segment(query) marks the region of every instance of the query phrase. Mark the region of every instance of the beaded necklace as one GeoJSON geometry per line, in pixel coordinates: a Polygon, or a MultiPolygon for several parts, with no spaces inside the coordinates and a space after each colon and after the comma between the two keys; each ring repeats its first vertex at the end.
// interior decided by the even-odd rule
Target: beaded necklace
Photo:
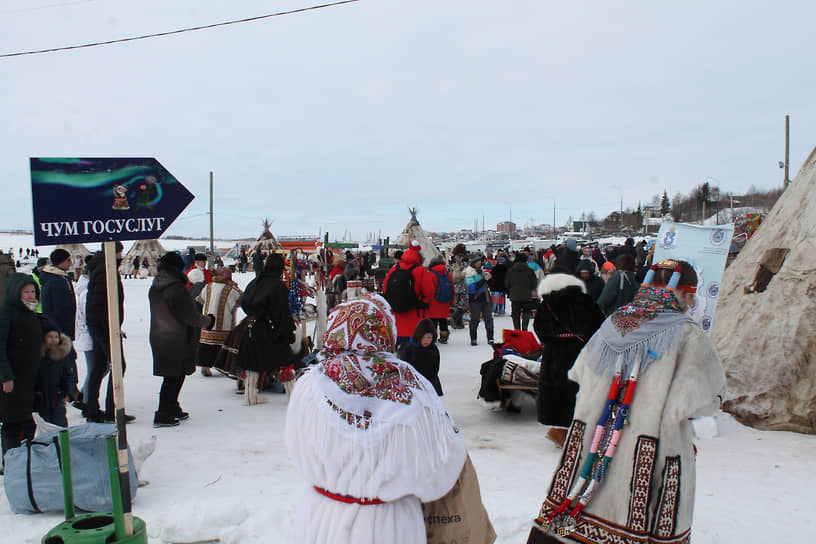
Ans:
{"type": "Polygon", "coordinates": [[[614,455],[619,442],[623,424],[627,417],[637,383],[640,366],[639,362],[634,365],[628,378],[625,382],[622,374],[623,356],[619,356],[616,366],[616,372],[611,385],[604,409],[597,423],[588,456],[580,476],[567,497],[546,519],[538,519],[539,526],[545,533],[551,527],[555,527],[558,534],[563,537],[572,532],[582,512],[602,482],[607,469],[614,455]],[[622,392],[623,398],[619,399],[622,392]]]}

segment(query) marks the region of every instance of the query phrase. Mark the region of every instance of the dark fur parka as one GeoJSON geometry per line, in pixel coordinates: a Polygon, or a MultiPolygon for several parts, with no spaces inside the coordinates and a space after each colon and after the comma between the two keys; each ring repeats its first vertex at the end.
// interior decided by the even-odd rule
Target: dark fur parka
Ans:
{"type": "Polygon", "coordinates": [[[264,272],[248,285],[241,299],[241,307],[248,316],[247,331],[243,337],[237,358],[237,364],[239,368],[252,371],[267,371],[294,364],[296,360],[289,345],[295,340],[295,326],[289,306],[288,288],[277,273],[264,272]]]}
{"type": "Polygon", "coordinates": [[[604,316],[591,297],[587,295],[582,281],[568,274],[551,274],[539,286],[541,301],[538,307],[533,327],[542,345],[542,360],[539,380],[538,419],[541,424],[563,427],[570,426],[574,411],[578,385],[568,379],[568,374],[582,348],[603,322],[604,316]]]}

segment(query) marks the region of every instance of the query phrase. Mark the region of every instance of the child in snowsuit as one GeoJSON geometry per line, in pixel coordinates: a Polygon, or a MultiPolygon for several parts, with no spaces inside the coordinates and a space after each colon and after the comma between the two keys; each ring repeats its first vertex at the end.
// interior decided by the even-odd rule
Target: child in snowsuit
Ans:
{"type": "Polygon", "coordinates": [[[402,360],[409,363],[421,374],[430,381],[439,397],[443,394],[438,374],[440,365],[440,355],[436,343],[436,325],[431,319],[422,319],[418,323],[410,340],[401,347],[398,352],[398,357],[402,360]]]}
{"type": "Polygon", "coordinates": [[[45,421],[63,427],[68,427],[65,404],[78,396],[77,378],[73,361],[69,356],[71,352],[72,342],[68,336],[60,332],[56,324],[47,317],[41,317],[41,324],[43,337],[36,402],[36,410],[45,421]]]}

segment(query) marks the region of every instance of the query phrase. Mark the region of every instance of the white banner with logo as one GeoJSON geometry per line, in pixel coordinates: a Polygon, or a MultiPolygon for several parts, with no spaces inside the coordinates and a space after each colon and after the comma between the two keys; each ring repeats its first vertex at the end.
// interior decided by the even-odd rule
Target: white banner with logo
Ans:
{"type": "Polygon", "coordinates": [[[692,316],[700,325],[705,332],[709,333],[712,325],[722,277],[724,271],[734,229],[732,224],[712,226],[700,226],[666,221],[661,224],[656,244],[653,262],[668,259],[683,260],[689,262],[694,268],[698,277],[697,293],[695,305],[691,312],[692,316]]]}

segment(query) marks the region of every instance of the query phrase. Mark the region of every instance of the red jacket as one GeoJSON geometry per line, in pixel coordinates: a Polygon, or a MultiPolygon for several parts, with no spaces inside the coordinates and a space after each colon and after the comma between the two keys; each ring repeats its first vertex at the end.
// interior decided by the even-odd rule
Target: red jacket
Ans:
{"type": "MultiPolygon", "coordinates": [[[[434,319],[447,319],[450,314],[450,307],[453,301],[447,302],[440,302],[433,298],[433,294],[435,294],[438,284],[438,278],[434,273],[429,273],[433,283],[432,299],[426,313],[426,317],[434,319]]],[[[441,276],[442,275],[448,276],[451,286],[454,286],[452,278],[445,265],[443,264],[438,264],[431,268],[431,272],[435,272],[441,276]]],[[[455,291],[454,293],[454,300],[455,298],[455,291]]]]}
{"type": "MultiPolygon", "coordinates": [[[[426,268],[421,265],[421,260],[418,252],[408,249],[403,255],[398,264],[391,268],[385,278],[383,285],[383,293],[384,295],[389,278],[398,265],[402,269],[406,270],[416,265],[413,271],[415,291],[420,299],[427,304],[432,303],[435,290],[434,283],[434,277],[426,268]]],[[[397,337],[411,337],[418,322],[426,317],[426,310],[419,309],[403,312],[394,312],[397,328],[397,337]]]]}

